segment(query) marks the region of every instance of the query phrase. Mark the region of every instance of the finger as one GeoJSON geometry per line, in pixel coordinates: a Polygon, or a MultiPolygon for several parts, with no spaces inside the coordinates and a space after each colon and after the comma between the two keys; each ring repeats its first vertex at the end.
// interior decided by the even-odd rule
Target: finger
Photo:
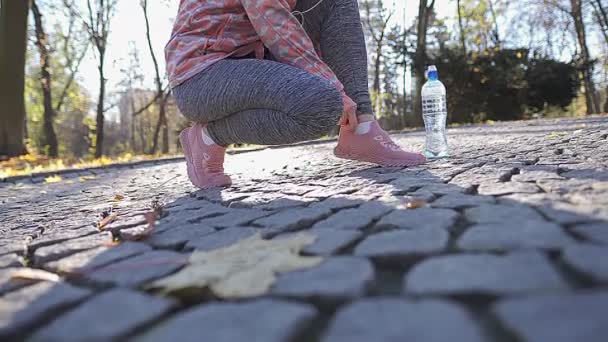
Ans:
{"type": "Polygon", "coordinates": [[[348,122],[349,128],[351,131],[355,131],[358,124],[358,119],[356,115],[356,114],[353,113],[349,115],[349,119],[348,122]]]}

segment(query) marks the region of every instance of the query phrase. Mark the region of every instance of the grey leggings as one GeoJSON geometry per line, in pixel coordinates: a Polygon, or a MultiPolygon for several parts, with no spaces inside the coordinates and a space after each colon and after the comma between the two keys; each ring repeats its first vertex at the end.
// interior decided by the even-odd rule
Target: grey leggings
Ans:
{"type": "MultiPolygon", "coordinates": [[[[228,59],[220,61],[173,89],[178,107],[187,118],[195,122],[209,123],[207,128],[212,139],[220,145],[243,143],[273,145],[290,143],[317,138],[329,132],[335,127],[343,109],[341,97],[338,91],[329,81],[300,69],[268,59],[263,60],[246,58],[242,59],[228,59]]],[[[323,60],[328,64],[345,87],[345,91],[357,104],[359,114],[372,114],[367,75],[367,54],[359,14],[357,0],[326,0],[304,16],[304,28],[313,41],[319,42],[323,60]]],[[[296,10],[304,11],[312,7],[320,0],[298,0],[296,10]]]]}

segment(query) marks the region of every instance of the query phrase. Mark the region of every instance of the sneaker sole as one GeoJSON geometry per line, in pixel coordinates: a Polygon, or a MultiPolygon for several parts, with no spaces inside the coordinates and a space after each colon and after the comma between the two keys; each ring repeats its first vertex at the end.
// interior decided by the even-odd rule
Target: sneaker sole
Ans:
{"type": "Polygon", "coordinates": [[[409,162],[403,161],[383,161],[376,159],[371,159],[369,160],[361,158],[355,155],[349,154],[342,151],[336,146],[334,149],[334,155],[338,158],[355,161],[361,162],[365,162],[380,165],[386,167],[409,167],[421,165],[427,162],[417,162],[413,161],[409,162]]]}

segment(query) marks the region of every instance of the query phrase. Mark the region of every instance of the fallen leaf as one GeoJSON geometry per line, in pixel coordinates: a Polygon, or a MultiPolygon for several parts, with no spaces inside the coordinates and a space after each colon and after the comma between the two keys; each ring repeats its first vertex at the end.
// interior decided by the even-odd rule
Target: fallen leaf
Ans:
{"type": "Polygon", "coordinates": [[[83,182],[93,180],[97,178],[94,176],[81,176],[80,178],[79,176],[79,181],[83,182]]]}
{"type": "Polygon", "coordinates": [[[12,271],[10,275],[11,279],[26,280],[36,280],[56,282],[60,281],[60,277],[56,274],[41,270],[37,269],[27,268],[21,268],[16,270],[12,271]]]}
{"type": "Polygon", "coordinates": [[[566,133],[564,132],[553,132],[548,135],[547,134],[547,138],[553,139],[554,138],[558,138],[566,135],[566,133]]]}
{"type": "Polygon", "coordinates": [[[114,198],[114,201],[122,201],[125,197],[123,195],[117,194],[116,194],[114,198]]]}
{"type": "Polygon", "coordinates": [[[54,175],[45,178],[45,183],[55,183],[60,182],[62,181],[62,177],[58,175],[54,175]]]}
{"type": "Polygon", "coordinates": [[[156,221],[158,217],[158,213],[156,211],[152,211],[144,213],[144,217],[148,225],[137,226],[132,228],[125,229],[120,231],[120,235],[123,240],[132,241],[137,241],[145,238],[152,234],[155,228],[156,221]]]}
{"type": "Polygon", "coordinates": [[[301,233],[283,239],[263,240],[259,234],[228,247],[206,252],[201,251],[195,252],[190,256],[188,265],[176,274],[158,280],[148,286],[148,288],[157,289],[166,294],[178,295],[189,290],[209,290],[216,296],[222,298],[244,298],[258,296],[265,294],[276,280],[276,274],[309,268],[317,265],[322,261],[321,257],[300,256],[299,252],[305,247],[313,243],[316,237],[308,233],[301,233]]]}
{"type": "Polygon", "coordinates": [[[106,216],[101,220],[99,221],[98,225],[98,229],[101,231],[103,231],[105,227],[109,224],[113,222],[117,219],[118,215],[118,213],[117,212],[113,212],[106,216]]]}
{"type": "Polygon", "coordinates": [[[422,199],[418,199],[415,198],[407,200],[405,205],[407,209],[416,209],[426,207],[428,204],[428,202],[422,199]]]}

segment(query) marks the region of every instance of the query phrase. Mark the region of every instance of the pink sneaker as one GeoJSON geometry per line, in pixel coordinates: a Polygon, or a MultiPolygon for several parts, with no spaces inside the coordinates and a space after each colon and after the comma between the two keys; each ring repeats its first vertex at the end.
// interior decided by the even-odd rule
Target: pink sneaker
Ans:
{"type": "Polygon", "coordinates": [[[196,186],[202,189],[228,186],[232,183],[230,177],[224,174],[223,164],[226,148],[218,145],[208,145],[203,142],[202,135],[202,131],[203,125],[199,124],[193,126],[185,129],[180,133],[180,140],[184,153],[187,165],[187,171],[190,181],[196,186]]]}
{"type": "Polygon", "coordinates": [[[379,125],[377,121],[373,121],[369,132],[359,135],[345,127],[341,127],[339,135],[338,144],[334,150],[334,155],[339,158],[367,162],[389,167],[415,166],[426,163],[426,159],[424,155],[416,153],[406,152],[393,142],[388,133],[383,130],[379,125]]]}

